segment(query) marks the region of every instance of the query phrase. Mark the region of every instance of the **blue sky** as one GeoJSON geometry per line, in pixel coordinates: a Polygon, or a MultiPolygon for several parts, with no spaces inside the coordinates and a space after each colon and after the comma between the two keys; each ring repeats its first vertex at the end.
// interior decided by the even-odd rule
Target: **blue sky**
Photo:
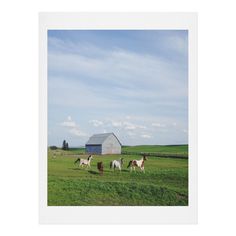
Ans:
{"type": "Polygon", "coordinates": [[[184,30],[48,30],[48,144],[60,146],[65,138],[71,146],[83,146],[90,136],[96,133],[114,132],[124,145],[154,144],[179,144],[188,143],[188,32],[184,30]]]}

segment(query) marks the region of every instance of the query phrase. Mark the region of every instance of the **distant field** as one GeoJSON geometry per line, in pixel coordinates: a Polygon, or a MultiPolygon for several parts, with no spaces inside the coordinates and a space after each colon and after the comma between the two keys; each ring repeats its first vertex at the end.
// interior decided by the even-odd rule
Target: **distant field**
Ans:
{"type": "Polygon", "coordinates": [[[122,147],[122,151],[137,152],[150,152],[155,153],[153,152],[160,153],[172,153],[183,154],[187,154],[188,152],[188,145],[141,145],[137,146],[126,146],[122,147]]]}
{"type": "MultiPolygon", "coordinates": [[[[188,205],[188,159],[183,159],[167,158],[149,157],[145,164],[146,173],[140,173],[140,171],[131,172],[126,168],[130,159],[140,159],[140,155],[122,155],[125,158],[125,163],[122,172],[109,170],[109,162],[114,159],[119,159],[121,155],[107,155],[101,156],[94,155],[94,159],[92,163],[91,169],[79,169],[74,163],[77,154],[84,151],[84,149],[74,149],[67,151],[57,150],[48,150],[48,206],[92,206],[96,205],[101,206],[149,206],[163,206],[167,205],[174,206],[184,206],[188,205]],[[104,175],[100,176],[96,168],[96,162],[103,161],[105,168],[104,175]]],[[[126,150],[131,148],[143,152],[157,150],[162,150],[167,152],[176,151],[183,152],[187,150],[187,145],[180,145],[184,147],[168,146],[148,146],[124,147],[126,150]]],[[[86,158],[87,154],[80,157],[86,158]]]]}
{"type": "Polygon", "coordinates": [[[75,154],[79,153],[83,153],[84,155],[85,151],[85,148],[70,148],[70,151],[75,154]]]}
{"type": "MultiPolygon", "coordinates": [[[[139,152],[156,153],[164,153],[169,154],[167,153],[174,154],[188,154],[188,145],[139,145],[137,146],[124,146],[122,147],[122,151],[131,152],[139,152]]],[[[70,148],[70,151],[75,154],[80,154],[85,153],[85,148],[70,148]]]]}

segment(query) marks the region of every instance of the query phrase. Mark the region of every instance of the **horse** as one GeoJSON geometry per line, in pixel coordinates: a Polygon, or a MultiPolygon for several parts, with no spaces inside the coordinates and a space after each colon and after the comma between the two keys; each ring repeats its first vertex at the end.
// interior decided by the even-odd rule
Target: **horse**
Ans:
{"type": "Polygon", "coordinates": [[[130,171],[134,170],[135,172],[135,167],[139,167],[141,171],[145,173],[144,166],[144,161],[148,159],[147,158],[146,155],[142,155],[144,156],[139,160],[131,160],[128,165],[127,168],[131,167],[130,168],[130,171]]]}
{"type": "Polygon", "coordinates": [[[100,175],[103,175],[103,171],[104,167],[103,162],[98,162],[97,164],[97,168],[99,171],[100,175]]]}
{"type": "Polygon", "coordinates": [[[79,167],[85,165],[83,166],[91,167],[90,164],[91,160],[93,159],[92,155],[88,155],[90,156],[86,159],[78,158],[74,163],[75,165],[78,161],[79,163],[79,167]]]}
{"type": "Polygon", "coordinates": [[[110,162],[110,170],[111,168],[115,170],[115,168],[117,168],[121,171],[122,166],[124,161],[123,162],[124,158],[120,158],[120,160],[114,160],[110,162]]]}

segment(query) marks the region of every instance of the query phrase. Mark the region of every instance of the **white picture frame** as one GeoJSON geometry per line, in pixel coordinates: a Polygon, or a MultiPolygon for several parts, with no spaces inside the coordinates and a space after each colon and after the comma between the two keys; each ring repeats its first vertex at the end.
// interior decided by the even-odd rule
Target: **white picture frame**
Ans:
{"type": "Polygon", "coordinates": [[[39,94],[40,98],[39,111],[39,199],[39,222],[42,224],[197,224],[197,123],[197,13],[39,13],[39,94]],[[50,29],[148,29],[181,29],[188,30],[189,48],[189,105],[188,109],[189,115],[189,200],[189,206],[178,206],[122,207],[107,207],[95,206],[91,207],[83,206],[70,207],[54,206],[47,206],[47,31],[50,29]]]}

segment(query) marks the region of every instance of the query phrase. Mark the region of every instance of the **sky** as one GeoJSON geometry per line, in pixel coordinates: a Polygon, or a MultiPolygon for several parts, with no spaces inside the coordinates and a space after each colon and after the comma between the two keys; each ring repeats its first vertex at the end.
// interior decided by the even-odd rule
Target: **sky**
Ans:
{"type": "Polygon", "coordinates": [[[99,133],[113,132],[123,145],[141,145],[156,144],[160,145],[173,144],[188,144],[188,31],[184,30],[48,30],[48,145],[62,146],[64,138],[72,147],[84,146],[91,135],[99,133]]]}

